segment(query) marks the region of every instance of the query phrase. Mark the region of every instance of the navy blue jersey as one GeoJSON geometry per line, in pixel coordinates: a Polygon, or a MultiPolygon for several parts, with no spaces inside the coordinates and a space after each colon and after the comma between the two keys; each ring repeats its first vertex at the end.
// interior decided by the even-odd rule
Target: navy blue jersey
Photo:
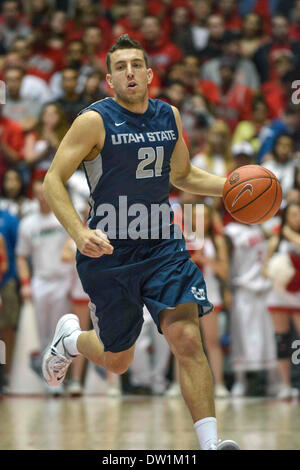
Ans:
{"type": "Polygon", "coordinates": [[[105,98],[84,109],[81,113],[91,110],[97,111],[103,118],[106,135],[104,145],[100,154],[93,161],[84,161],[83,164],[91,193],[90,202],[91,207],[88,223],[89,228],[94,229],[99,228],[107,234],[110,239],[129,239],[139,239],[160,238],[163,225],[169,225],[172,220],[172,212],[169,202],[169,184],[170,160],[178,138],[178,130],[172,109],[170,105],[160,100],[149,99],[149,105],[147,111],[142,114],[133,113],[120,105],[112,98],[105,98]],[[111,219],[115,213],[115,220],[111,219]]]}

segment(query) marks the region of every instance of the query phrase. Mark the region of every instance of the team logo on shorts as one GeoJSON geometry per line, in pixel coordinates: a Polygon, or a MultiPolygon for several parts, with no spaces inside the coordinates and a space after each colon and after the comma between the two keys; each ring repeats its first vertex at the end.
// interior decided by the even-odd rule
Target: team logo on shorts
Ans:
{"type": "Polygon", "coordinates": [[[239,173],[235,172],[230,176],[229,181],[229,183],[232,185],[236,183],[239,179],[240,178],[239,173]]]}
{"type": "Polygon", "coordinates": [[[205,290],[202,288],[197,288],[193,286],[191,289],[191,291],[194,296],[197,300],[205,300],[206,298],[205,294],[205,290]]]}

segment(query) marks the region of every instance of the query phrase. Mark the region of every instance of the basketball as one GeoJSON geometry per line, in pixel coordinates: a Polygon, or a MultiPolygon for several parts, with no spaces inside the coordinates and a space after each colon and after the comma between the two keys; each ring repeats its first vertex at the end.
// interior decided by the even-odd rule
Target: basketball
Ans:
{"type": "Polygon", "coordinates": [[[226,210],[231,214],[233,218],[240,222],[253,225],[263,223],[275,215],[279,209],[282,199],[282,191],[281,186],[277,178],[270,170],[258,165],[247,165],[238,168],[229,175],[225,183],[223,190],[223,199],[226,210]]]}

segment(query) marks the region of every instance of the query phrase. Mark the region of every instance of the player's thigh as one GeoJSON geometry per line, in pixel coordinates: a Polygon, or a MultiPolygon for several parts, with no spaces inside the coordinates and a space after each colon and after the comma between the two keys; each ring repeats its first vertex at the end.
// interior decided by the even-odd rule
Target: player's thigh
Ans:
{"type": "Polygon", "coordinates": [[[272,311],[271,315],[274,327],[275,332],[278,333],[284,333],[288,331],[290,327],[290,319],[291,317],[289,313],[285,311],[272,311]]]}

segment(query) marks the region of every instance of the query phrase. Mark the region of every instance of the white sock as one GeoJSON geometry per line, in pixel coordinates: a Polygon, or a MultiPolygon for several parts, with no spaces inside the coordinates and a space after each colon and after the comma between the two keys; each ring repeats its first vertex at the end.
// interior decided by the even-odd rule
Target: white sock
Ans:
{"type": "Polygon", "coordinates": [[[67,336],[63,341],[68,353],[72,356],[78,355],[80,354],[77,348],[77,341],[79,336],[82,332],[82,330],[75,330],[71,335],[67,336]]]}
{"type": "Polygon", "coordinates": [[[209,450],[211,445],[216,445],[218,441],[217,434],[217,421],[215,417],[208,417],[198,421],[194,423],[195,430],[202,450],[209,450]]]}

